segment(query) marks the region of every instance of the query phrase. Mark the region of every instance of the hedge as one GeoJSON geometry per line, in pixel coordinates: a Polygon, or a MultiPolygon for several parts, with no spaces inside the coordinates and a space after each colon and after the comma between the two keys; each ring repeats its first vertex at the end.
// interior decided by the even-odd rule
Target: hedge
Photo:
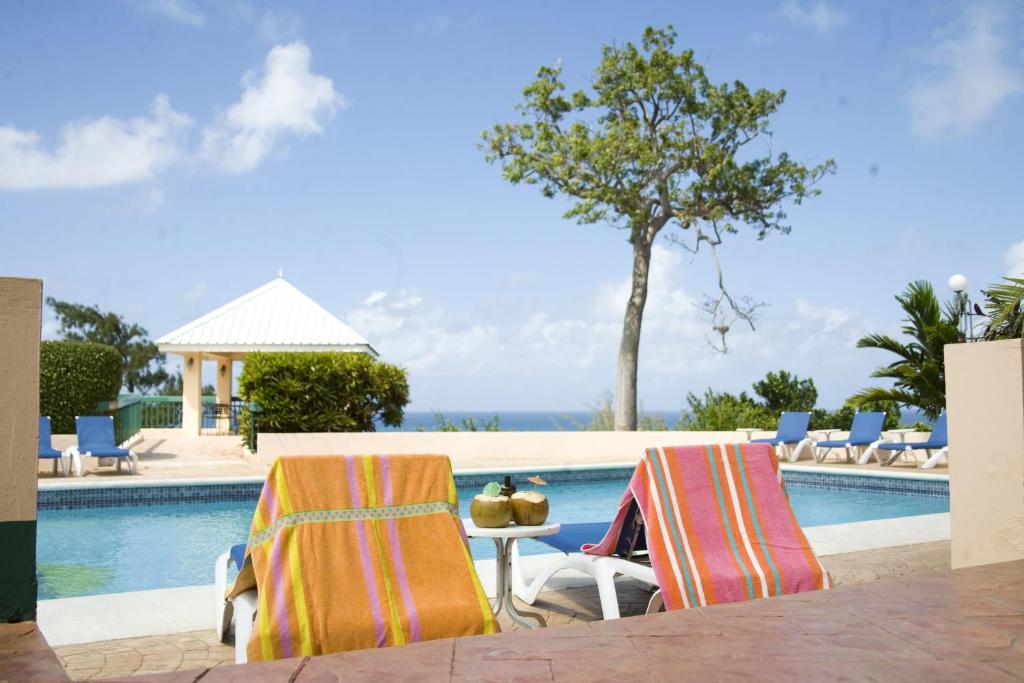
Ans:
{"type": "MultiPolygon", "coordinates": [[[[362,353],[329,352],[273,353],[254,352],[247,355],[238,382],[239,395],[247,402],[256,402],[261,408],[258,430],[262,432],[342,432],[375,431],[375,420],[390,426],[400,426],[404,418],[404,408],[409,400],[409,389],[405,370],[397,366],[377,361],[362,353]]],[[[249,414],[246,406],[240,421],[243,435],[249,443],[249,414]]]]}
{"type": "Polygon", "coordinates": [[[96,408],[99,403],[116,399],[121,386],[123,362],[117,350],[109,346],[90,342],[68,341],[43,341],[40,347],[40,415],[50,415],[53,433],[73,434],[75,430],[75,417],[79,415],[92,415],[103,414],[96,408]]]}

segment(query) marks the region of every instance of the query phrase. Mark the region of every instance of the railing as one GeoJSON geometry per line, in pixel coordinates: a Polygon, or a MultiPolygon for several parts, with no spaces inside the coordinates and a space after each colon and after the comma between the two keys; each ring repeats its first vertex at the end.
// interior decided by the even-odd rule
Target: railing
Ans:
{"type": "Polygon", "coordinates": [[[143,401],[141,397],[133,397],[129,396],[113,401],[100,403],[97,408],[110,414],[114,417],[115,435],[116,443],[124,447],[134,442],[138,437],[143,426],[142,417],[142,411],[143,401]]]}
{"type": "MultiPolygon", "coordinates": [[[[142,428],[180,428],[182,424],[182,396],[121,396],[118,401],[132,399],[140,402],[140,419],[142,428]]],[[[215,396],[203,395],[202,400],[202,429],[215,429],[218,425],[218,420],[228,409],[218,407],[215,396]]],[[[243,404],[239,399],[233,398],[230,405],[230,432],[238,433],[238,426],[243,404]]]]}

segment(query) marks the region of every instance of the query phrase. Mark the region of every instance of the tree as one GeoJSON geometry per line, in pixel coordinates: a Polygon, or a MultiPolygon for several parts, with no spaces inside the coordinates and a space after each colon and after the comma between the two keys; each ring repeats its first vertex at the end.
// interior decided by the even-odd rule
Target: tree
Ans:
{"type": "MultiPolygon", "coordinates": [[[[179,371],[169,375],[166,380],[162,383],[155,393],[161,396],[183,396],[183,374],[179,371]]],[[[201,390],[201,395],[215,395],[216,391],[215,386],[208,384],[204,384],[201,390]]]]}
{"type": "Polygon", "coordinates": [[[987,300],[985,305],[989,319],[984,334],[984,339],[989,340],[1009,339],[1020,338],[1024,335],[1024,278],[1005,277],[1005,282],[994,285],[984,292],[987,300]]]}
{"type": "Polygon", "coordinates": [[[742,427],[748,427],[769,430],[774,429],[779,415],[770,413],[764,406],[756,401],[745,392],[741,392],[738,396],[725,392],[716,392],[708,388],[701,398],[689,391],[687,396],[688,412],[685,412],[676,428],[683,430],[698,431],[732,431],[742,427]]]}
{"type": "Polygon", "coordinates": [[[519,122],[499,124],[482,134],[488,161],[501,164],[504,177],[512,183],[537,184],[545,197],[566,196],[573,203],[564,216],[583,224],[605,222],[627,232],[633,255],[631,291],[626,304],[618,361],[614,428],[633,431],[637,425],[636,389],[641,325],[647,294],[652,244],[666,226],[678,227],[676,242],[695,252],[705,248],[717,270],[717,293],[703,302],[723,350],[730,323],[740,319],[753,326],[756,301],[732,295],[726,288],[716,250],[724,236],[750,225],[760,240],[772,232],[789,232],[781,202],[788,199],[796,203],[819,192],[812,186],[835,166],[831,160],[810,168],[792,161],[785,153],[774,155],[769,145],[761,156],[749,144],[772,139],[767,120],[784,101],[785,91],[750,90],[742,83],[712,85],[692,50],[674,51],[676,34],[671,26],[663,30],[647,28],[640,45],[605,46],[589,91],[579,90],[567,96],[560,66],[539,68],[536,80],[524,89],[519,122]]]}
{"type": "Polygon", "coordinates": [[[930,283],[923,281],[909,283],[907,290],[895,297],[906,315],[902,332],[911,339],[907,344],[887,335],[873,333],[858,340],[857,347],[881,349],[896,355],[898,359],[873,371],[871,377],[893,379],[893,387],[869,387],[858,392],[847,401],[850,406],[867,409],[871,404],[883,401],[894,401],[903,406],[916,408],[930,419],[936,419],[945,407],[944,345],[961,341],[958,323],[964,305],[960,298],[941,306],[930,283]]]}
{"type": "Polygon", "coordinates": [[[137,388],[144,393],[153,391],[168,379],[168,374],[164,369],[165,354],[159,352],[155,343],[149,340],[147,330],[139,325],[127,323],[121,316],[111,312],[103,312],[96,306],[89,306],[56,300],[47,296],[46,303],[53,308],[60,321],[63,338],[67,340],[95,342],[108,345],[116,349],[121,357],[123,365],[122,384],[132,394],[137,388]]]}
{"type": "Polygon", "coordinates": [[[762,398],[764,407],[772,414],[779,414],[785,411],[811,411],[816,405],[818,393],[812,378],[802,379],[783,370],[776,372],[769,372],[764,379],[753,383],[753,388],[756,394],[762,398]]]}

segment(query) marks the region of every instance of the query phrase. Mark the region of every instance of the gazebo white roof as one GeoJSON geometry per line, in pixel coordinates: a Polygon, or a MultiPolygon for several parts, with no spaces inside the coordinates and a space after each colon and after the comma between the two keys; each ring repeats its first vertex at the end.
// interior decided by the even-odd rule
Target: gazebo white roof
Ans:
{"type": "Polygon", "coordinates": [[[282,277],[278,278],[159,338],[156,343],[161,352],[226,354],[259,351],[330,351],[363,352],[376,358],[377,354],[368,341],[335,316],[307,296],[282,277]]]}

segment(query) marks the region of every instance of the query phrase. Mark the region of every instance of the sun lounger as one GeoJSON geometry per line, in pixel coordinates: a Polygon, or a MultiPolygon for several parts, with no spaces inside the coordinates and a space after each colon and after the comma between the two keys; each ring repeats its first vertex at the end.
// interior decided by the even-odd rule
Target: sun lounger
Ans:
{"type": "Polygon", "coordinates": [[[68,449],[75,476],[82,476],[84,457],[109,458],[117,460],[117,472],[121,472],[122,461],[126,462],[128,471],[133,474],[137,472],[138,456],[132,450],[118,447],[115,440],[114,420],[112,416],[77,416],[76,423],[77,444],[68,449]]]}
{"type": "Polygon", "coordinates": [[[50,417],[46,416],[39,417],[38,458],[43,459],[49,459],[53,460],[53,474],[56,476],[59,466],[64,477],[68,476],[68,457],[66,453],[52,448],[51,422],[50,417]]]}
{"type": "Polygon", "coordinates": [[[751,439],[749,443],[767,443],[775,446],[777,456],[790,462],[796,462],[804,450],[810,451],[811,440],[806,436],[810,418],[810,412],[783,412],[780,417],[775,437],[767,438],[751,439]]]}
{"type": "Polygon", "coordinates": [[[811,448],[816,462],[821,463],[833,448],[840,448],[844,449],[847,461],[851,462],[857,459],[857,453],[859,449],[864,449],[858,460],[861,464],[865,464],[875,455],[885,418],[885,412],[858,412],[854,416],[849,435],[846,439],[838,439],[812,442],[811,448]]]}
{"type": "Polygon", "coordinates": [[[397,456],[369,455],[365,456],[291,456],[278,458],[273,464],[256,508],[247,544],[235,547],[217,559],[215,570],[218,603],[217,626],[223,636],[234,614],[236,663],[399,645],[426,640],[498,632],[499,628],[478,577],[458,513],[458,500],[447,456],[415,455],[397,456]],[[231,563],[242,567],[232,587],[228,588],[227,571],[231,563]]]}
{"type": "Polygon", "coordinates": [[[830,578],[814,554],[792,512],[782,486],[776,458],[770,445],[750,443],[649,449],[635,471],[612,525],[563,525],[560,534],[537,538],[567,554],[526,585],[513,566],[514,584],[518,597],[531,604],[554,573],[573,568],[596,578],[605,619],[619,618],[614,576],[625,575],[659,587],[660,593],[650,603],[647,611],[696,607],[761,598],[830,587],[830,578]],[[583,539],[599,541],[588,545],[583,539]]]}
{"type": "Polygon", "coordinates": [[[920,464],[920,468],[927,469],[934,468],[942,458],[948,459],[948,442],[947,419],[946,413],[944,411],[939,417],[929,438],[922,442],[886,442],[878,444],[877,448],[881,451],[891,451],[884,464],[889,466],[902,456],[913,458],[913,451],[918,450],[924,450],[927,456],[925,461],[920,464]]]}

